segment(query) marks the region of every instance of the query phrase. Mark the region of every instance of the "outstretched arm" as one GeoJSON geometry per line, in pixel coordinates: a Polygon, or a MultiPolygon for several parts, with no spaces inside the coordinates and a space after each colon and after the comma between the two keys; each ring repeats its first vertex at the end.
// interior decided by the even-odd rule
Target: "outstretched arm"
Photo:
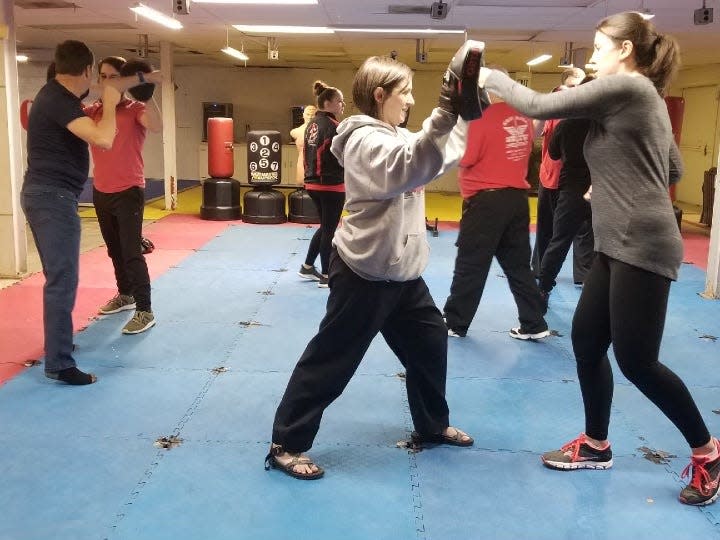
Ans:
{"type": "Polygon", "coordinates": [[[632,98],[634,90],[628,75],[613,75],[599,78],[586,84],[560,92],[548,93],[538,93],[514,81],[502,72],[482,67],[478,83],[491,92],[499,95],[517,110],[533,118],[541,119],[562,118],[584,118],[599,119],[616,112],[632,98]]]}

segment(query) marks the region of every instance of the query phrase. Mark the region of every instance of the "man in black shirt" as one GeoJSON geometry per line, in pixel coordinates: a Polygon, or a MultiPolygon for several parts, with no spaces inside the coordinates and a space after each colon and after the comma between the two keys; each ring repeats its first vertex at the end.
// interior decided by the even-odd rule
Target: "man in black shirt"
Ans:
{"type": "Polygon", "coordinates": [[[46,280],[43,294],[45,354],[45,373],[47,377],[73,385],[91,384],[96,381],[95,375],[79,371],[72,355],[72,312],[77,294],[80,238],[80,221],[77,214],[78,198],[88,177],[89,160],[88,143],[109,149],[112,145],[116,131],[115,106],[122,95],[116,86],[104,85],[102,97],[105,107],[103,117],[97,124],[83,113],[81,101],[88,93],[91,82],[94,61],[92,53],[83,42],[68,40],[58,45],[55,52],[56,75],[39,92],[34,101],[29,117],[27,141],[28,165],[21,194],[21,203],[38,250],[46,280]]]}

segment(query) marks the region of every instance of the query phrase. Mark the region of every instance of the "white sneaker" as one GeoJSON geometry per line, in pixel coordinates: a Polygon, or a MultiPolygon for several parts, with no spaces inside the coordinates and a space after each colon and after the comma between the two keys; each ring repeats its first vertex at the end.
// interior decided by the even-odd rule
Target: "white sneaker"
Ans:
{"type": "Polygon", "coordinates": [[[542,331],[533,333],[523,331],[520,326],[516,328],[512,328],[509,333],[510,337],[521,340],[536,340],[544,338],[550,335],[549,328],[542,331]]]}

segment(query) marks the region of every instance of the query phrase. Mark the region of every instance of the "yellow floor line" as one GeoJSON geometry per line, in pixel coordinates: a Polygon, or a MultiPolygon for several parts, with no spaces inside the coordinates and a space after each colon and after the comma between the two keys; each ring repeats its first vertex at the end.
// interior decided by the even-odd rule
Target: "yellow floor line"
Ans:
{"type": "MultiPolygon", "coordinates": [[[[147,203],[144,216],[146,220],[157,220],[174,213],[192,215],[199,215],[202,202],[202,186],[198,186],[178,192],[177,205],[176,211],[164,210],[165,202],[163,196],[152,200],[147,203]]],[[[461,215],[462,200],[457,193],[433,192],[426,192],[426,216],[430,221],[436,218],[440,221],[459,222],[461,215]]],[[[531,218],[531,223],[535,223],[537,202],[536,197],[530,197],[529,202],[531,218]]],[[[80,209],[79,215],[84,218],[96,217],[94,207],[80,209]]],[[[241,191],[241,197],[248,190],[244,187],[241,191]]]]}

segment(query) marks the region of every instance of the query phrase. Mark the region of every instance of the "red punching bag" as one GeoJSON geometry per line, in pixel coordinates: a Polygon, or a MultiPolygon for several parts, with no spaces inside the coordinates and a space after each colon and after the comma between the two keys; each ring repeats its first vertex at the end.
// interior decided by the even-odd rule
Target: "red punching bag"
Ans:
{"type": "Polygon", "coordinates": [[[208,149],[208,172],[211,177],[216,178],[232,178],[234,171],[233,142],[233,118],[215,117],[207,119],[208,149]]]}
{"type": "MultiPolygon", "coordinates": [[[[680,97],[666,97],[665,100],[668,111],[674,138],[677,145],[680,146],[681,135],[684,112],[684,98],[680,97]]],[[[670,185],[670,196],[673,201],[675,200],[675,185],[670,185]]]]}
{"type": "Polygon", "coordinates": [[[21,103],[20,110],[20,119],[23,129],[27,130],[29,121],[29,110],[33,100],[26,99],[21,103]]]}

